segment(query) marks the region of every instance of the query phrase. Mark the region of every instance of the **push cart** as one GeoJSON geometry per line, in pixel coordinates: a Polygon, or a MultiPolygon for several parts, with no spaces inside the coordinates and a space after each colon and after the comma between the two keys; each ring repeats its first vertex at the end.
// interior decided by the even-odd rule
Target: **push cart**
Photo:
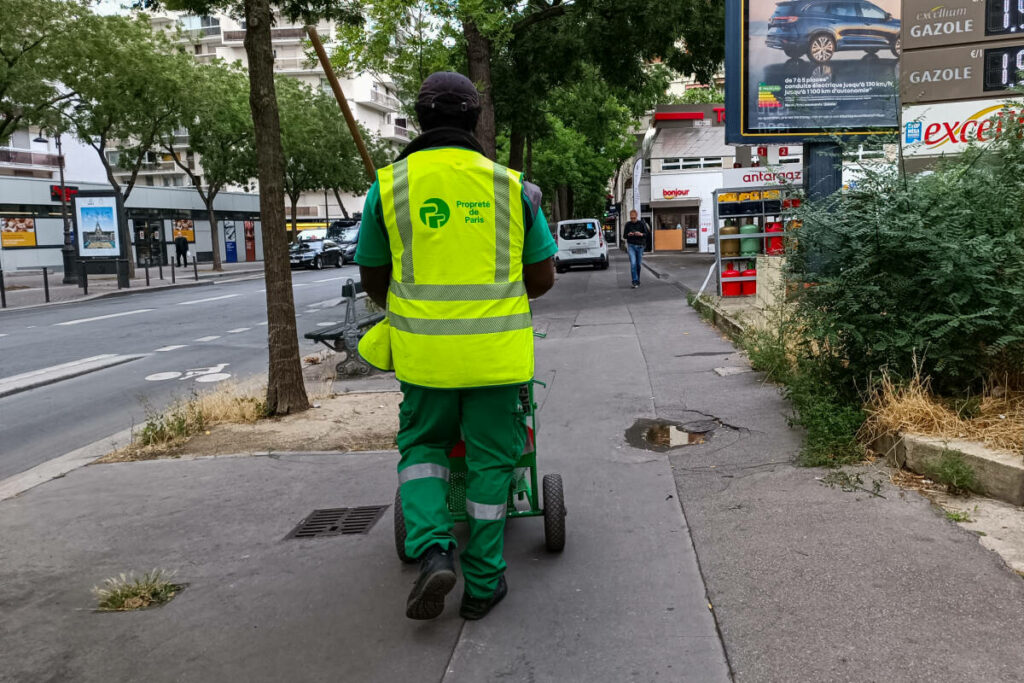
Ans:
{"type": "MultiPolygon", "coordinates": [[[[527,440],[522,454],[516,464],[507,502],[507,518],[544,516],[545,547],[552,552],[561,552],[565,544],[565,510],[562,479],[558,473],[544,475],[538,488],[538,478],[536,444],[536,413],[537,405],[534,400],[533,389],[534,384],[545,386],[542,382],[534,381],[520,386],[518,409],[527,430],[527,440]]],[[[449,455],[450,476],[447,505],[455,522],[466,522],[466,481],[467,473],[465,443],[460,441],[449,455]]],[[[405,552],[406,531],[400,489],[396,490],[394,508],[394,533],[397,554],[402,561],[408,563],[415,562],[405,552]]]]}

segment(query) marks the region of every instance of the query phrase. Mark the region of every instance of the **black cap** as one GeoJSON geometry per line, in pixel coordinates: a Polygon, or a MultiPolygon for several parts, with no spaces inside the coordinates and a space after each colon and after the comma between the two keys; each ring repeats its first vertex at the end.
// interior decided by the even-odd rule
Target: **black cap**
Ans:
{"type": "Polygon", "coordinates": [[[449,112],[459,111],[466,112],[480,109],[480,99],[479,94],[472,82],[464,75],[454,72],[435,72],[426,78],[422,84],[416,102],[416,109],[441,110],[449,112]]]}

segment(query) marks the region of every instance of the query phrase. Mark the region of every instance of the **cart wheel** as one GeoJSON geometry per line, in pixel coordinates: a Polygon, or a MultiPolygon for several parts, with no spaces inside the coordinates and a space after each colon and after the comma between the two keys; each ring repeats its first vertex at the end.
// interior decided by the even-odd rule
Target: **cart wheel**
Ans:
{"type": "Polygon", "coordinates": [[[545,543],[548,550],[552,552],[561,552],[565,545],[565,519],[566,513],[564,501],[562,480],[560,474],[548,474],[542,478],[544,527],[545,531],[545,543]]]}
{"type": "Polygon", "coordinates": [[[400,489],[396,489],[395,500],[393,508],[394,530],[395,542],[397,555],[402,562],[408,564],[416,561],[405,553],[405,543],[407,535],[405,524],[400,491],[400,489]]]}

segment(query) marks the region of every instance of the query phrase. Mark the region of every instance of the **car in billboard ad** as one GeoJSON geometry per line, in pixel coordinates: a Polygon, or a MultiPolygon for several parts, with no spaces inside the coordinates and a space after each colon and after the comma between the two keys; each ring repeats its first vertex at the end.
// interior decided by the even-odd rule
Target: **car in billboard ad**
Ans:
{"type": "Polygon", "coordinates": [[[886,135],[895,133],[899,124],[898,67],[902,44],[900,0],[729,0],[727,16],[727,141],[731,143],[804,141],[836,135],[853,136],[886,135]]]}

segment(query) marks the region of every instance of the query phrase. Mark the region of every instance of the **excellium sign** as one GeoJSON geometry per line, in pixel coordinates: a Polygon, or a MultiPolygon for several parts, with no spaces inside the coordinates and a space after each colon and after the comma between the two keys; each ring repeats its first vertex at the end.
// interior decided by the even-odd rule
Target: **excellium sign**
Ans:
{"type": "Polygon", "coordinates": [[[937,5],[934,0],[903,0],[903,50],[946,46],[956,44],[975,43],[1007,39],[1024,30],[1024,4],[1017,0],[951,0],[937,5]]]}
{"type": "Polygon", "coordinates": [[[952,103],[916,105],[904,109],[903,139],[905,156],[934,156],[964,152],[969,144],[985,144],[997,139],[1003,132],[1007,122],[1015,117],[1024,123],[1024,111],[1012,108],[1003,109],[1012,103],[995,100],[983,100],[952,103]]]}

